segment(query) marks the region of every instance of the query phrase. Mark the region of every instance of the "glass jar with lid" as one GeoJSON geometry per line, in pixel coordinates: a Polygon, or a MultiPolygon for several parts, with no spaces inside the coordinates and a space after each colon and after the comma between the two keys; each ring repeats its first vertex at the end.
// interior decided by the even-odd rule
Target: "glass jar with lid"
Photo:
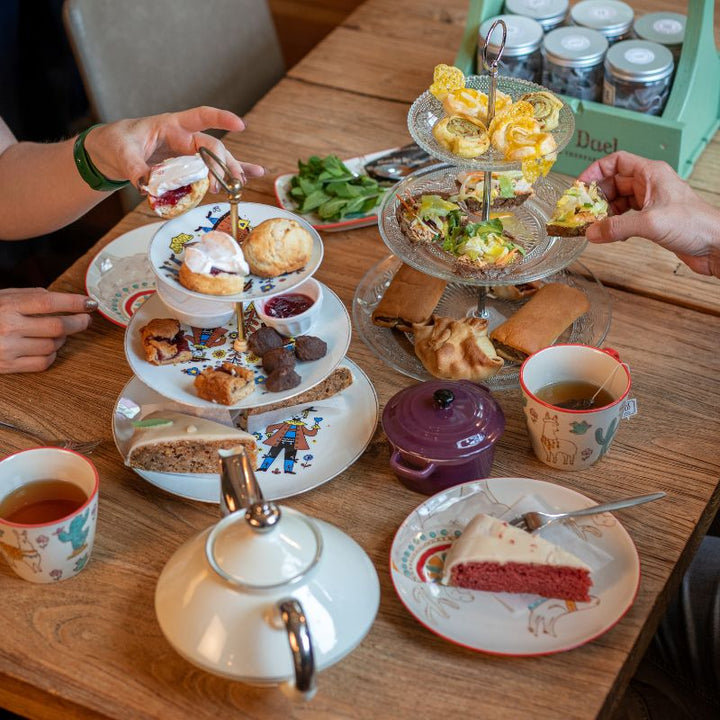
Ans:
{"type": "MultiPolygon", "coordinates": [[[[541,46],[544,32],[541,25],[536,21],[530,18],[517,15],[502,15],[490,18],[484,22],[479,29],[478,48],[478,71],[482,70],[482,55],[486,37],[493,23],[499,19],[504,20],[507,30],[507,35],[505,45],[499,67],[501,73],[539,83],[542,75],[542,65],[541,46]]],[[[489,49],[491,56],[495,56],[499,50],[502,39],[502,28],[497,26],[489,40],[489,49]]]]}
{"type": "Polygon", "coordinates": [[[591,29],[580,27],[561,27],[545,35],[542,48],[543,60],[543,69],[542,84],[551,90],[584,100],[601,101],[603,89],[603,60],[608,48],[608,41],[600,32],[591,29]]]}
{"type": "Polygon", "coordinates": [[[594,29],[604,35],[610,44],[629,38],[632,32],[634,17],[634,9],[626,3],[619,0],[582,0],[570,9],[570,18],[573,25],[594,29]]]}
{"type": "Polygon", "coordinates": [[[558,27],[564,22],[567,12],[569,4],[568,0],[506,0],[504,7],[506,13],[509,14],[523,16],[531,18],[539,22],[545,32],[548,32],[558,27]]]}
{"type": "Polygon", "coordinates": [[[651,115],[660,115],[666,103],[670,90],[674,64],[672,53],[665,47],[657,43],[640,40],[629,40],[618,43],[609,49],[605,61],[605,72],[603,92],[603,100],[605,104],[628,109],[651,115]]]}
{"type": "Polygon", "coordinates": [[[638,39],[655,42],[666,47],[672,52],[675,62],[679,61],[683,43],[687,18],[684,14],[670,12],[657,12],[644,15],[635,21],[634,30],[638,39]]]}

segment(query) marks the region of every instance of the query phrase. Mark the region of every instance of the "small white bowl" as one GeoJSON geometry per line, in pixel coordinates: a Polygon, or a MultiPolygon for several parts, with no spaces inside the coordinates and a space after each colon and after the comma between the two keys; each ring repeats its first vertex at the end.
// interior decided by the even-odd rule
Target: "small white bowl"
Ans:
{"type": "Polygon", "coordinates": [[[229,322],[235,312],[235,304],[227,301],[198,299],[180,292],[158,279],[156,286],[157,294],[168,309],[180,322],[194,327],[211,328],[219,327],[229,322]]]}
{"type": "Polygon", "coordinates": [[[306,333],[313,325],[319,313],[323,298],[322,287],[319,282],[312,278],[309,278],[293,289],[274,296],[262,298],[255,301],[255,308],[260,318],[264,324],[274,328],[277,332],[286,337],[292,337],[306,333]],[[280,318],[267,315],[265,311],[266,305],[274,298],[284,295],[292,294],[300,294],[308,296],[313,300],[313,304],[304,312],[285,318],[280,318]]]}

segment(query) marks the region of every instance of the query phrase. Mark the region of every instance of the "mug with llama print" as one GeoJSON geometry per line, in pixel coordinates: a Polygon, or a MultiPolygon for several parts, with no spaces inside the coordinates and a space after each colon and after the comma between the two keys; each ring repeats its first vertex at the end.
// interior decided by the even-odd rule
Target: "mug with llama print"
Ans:
{"type": "Polygon", "coordinates": [[[622,418],[634,413],[634,401],[628,399],[631,383],[629,370],[614,350],[597,348],[584,345],[560,344],[543,349],[527,358],[519,371],[525,417],[533,449],[538,459],[551,467],[562,470],[579,470],[591,466],[607,453],[622,418]]]}

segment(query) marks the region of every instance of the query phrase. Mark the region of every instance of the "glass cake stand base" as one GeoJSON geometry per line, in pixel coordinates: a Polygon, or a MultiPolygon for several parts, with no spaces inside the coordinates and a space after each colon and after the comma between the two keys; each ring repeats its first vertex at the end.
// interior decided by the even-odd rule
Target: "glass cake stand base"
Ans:
{"type": "MultiPolygon", "coordinates": [[[[418,380],[433,379],[415,355],[412,334],[377,326],[372,321],[372,313],[403,261],[391,254],[371,268],[358,285],[353,302],[353,324],[365,344],[386,364],[401,373],[418,380]]],[[[611,300],[608,292],[585,266],[576,261],[568,268],[545,278],[543,282],[562,282],[577,288],[587,295],[590,305],[589,311],[575,321],[555,342],[562,343],[580,343],[599,347],[606,337],[611,321],[611,300]]],[[[436,307],[435,314],[448,317],[459,318],[478,314],[478,287],[455,282],[450,282],[436,307]]],[[[489,288],[485,300],[485,316],[489,321],[489,331],[515,313],[528,299],[513,301],[496,298],[489,288]]],[[[483,382],[492,390],[512,389],[518,387],[519,364],[506,362],[499,373],[483,382]]]]}

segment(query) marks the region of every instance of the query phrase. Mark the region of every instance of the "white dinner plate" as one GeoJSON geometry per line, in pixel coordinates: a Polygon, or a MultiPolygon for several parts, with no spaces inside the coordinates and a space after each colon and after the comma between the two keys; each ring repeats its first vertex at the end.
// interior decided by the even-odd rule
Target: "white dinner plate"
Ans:
{"type": "Polygon", "coordinates": [[[491,478],[462,484],[433,496],[416,508],[401,525],[394,538],[390,554],[391,577],[397,594],[410,613],[423,625],[445,639],[467,648],[495,654],[520,656],[549,654],[568,650],[593,640],[614,626],[632,605],[639,585],[640,571],[638,554],[632,539],[614,516],[606,513],[577,520],[541,531],[547,539],[561,544],[590,565],[592,584],[589,603],[543,598],[539,596],[473,591],[439,584],[445,557],[452,543],[472,517],[480,512],[507,519],[530,508],[522,505],[531,496],[530,504],[560,511],[590,506],[596,503],[580,493],[549,482],[522,478],[491,478]]]}
{"type": "MultiPolygon", "coordinates": [[[[319,337],[327,343],[327,354],[317,361],[297,363],[296,372],[303,378],[299,385],[286,391],[270,392],[263,387],[266,377],[259,358],[247,352],[238,353],[233,348],[233,342],[237,335],[237,319],[235,314],[225,326],[218,328],[194,328],[187,325],[181,325],[193,354],[189,362],[166,365],[153,365],[146,360],[139,330],[152,319],[174,317],[156,294],[148,299],[131,318],[125,333],[125,351],[128,362],[134,373],[146,384],[164,396],[183,404],[201,407],[217,407],[217,404],[200,398],[194,390],[194,379],[202,370],[227,362],[251,368],[255,375],[256,388],[251,394],[232,407],[236,409],[266,405],[288,399],[301,393],[324,380],[343,359],[349,346],[351,335],[350,318],[342,302],[328,287],[323,285],[323,301],[317,319],[307,334],[319,337]]],[[[246,334],[250,333],[262,326],[252,303],[244,306],[246,334]]]]}
{"type": "Polygon", "coordinates": [[[220,203],[213,205],[202,205],[164,223],[157,231],[151,241],[148,253],[150,264],[155,274],[175,289],[190,296],[205,299],[212,298],[231,302],[248,301],[288,291],[300,284],[314,273],[322,261],[323,253],[323,242],[316,230],[300,216],[283,209],[259,203],[239,202],[238,207],[240,227],[251,229],[267,219],[276,218],[293,219],[306,228],[314,240],[310,260],[302,269],[272,278],[265,278],[250,274],[246,276],[243,292],[230,295],[210,295],[186,289],[178,280],[179,268],[183,261],[184,247],[187,243],[198,241],[200,237],[211,230],[218,229],[230,233],[230,203],[220,203]]]}
{"type": "MultiPolygon", "coordinates": [[[[272,412],[271,425],[275,427],[286,419],[312,426],[319,426],[316,435],[306,438],[310,449],[297,451],[294,474],[286,473],[283,453],[273,459],[268,470],[255,472],[265,499],[276,500],[306,492],[334,478],[358,459],[372,439],[377,424],[379,412],[378,400],[372,384],[363,371],[348,358],[341,363],[352,371],[353,384],[341,393],[327,400],[295,406],[285,418],[279,418],[272,412]]],[[[116,403],[113,414],[113,435],[120,455],[125,459],[133,429],[127,408],[146,406],[147,410],[163,408],[189,412],[194,410],[169,402],[135,377],[126,385],[116,403]]],[[[135,470],[137,474],[152,484],[175,495],[204,502],[219,503],[220,493],[220,479],[218,474],[193,474],[165,473],[135,470]]],[[[254,432],[258,445],[258,468],[262,466],[264,451],[269,448],[263,443],[273,431],[265,426],[254,432]]]]}
{"type": "Polygon", "coordinates": [[[148,260],[147,253],[150,241],[163,222],[141,226],[125,233],[116,238],[103,248],[91,261],[86,272],[85,285],[87,294],[98,301],[98,312],[107,319],[122,327],[126,327],[130,318],[141,304],[155,291],[156,279],[148,260]]]}
{"type": "MultiPolygon", "coordinates": [[[[305,213],[300,215],[316,229],[325,232],[336,232],[356,228],[365,227],[377,224],[377,218],[378,206],[368,213],[360,213],[349,215],[341,220],[331,221],[321,219],[316,212],[305,213]]],[[[298,212],[298,207],[290,194],[292,178],[298,173],[287,173],[277,177],[274,184],[275,195],[279,205],[287,210],[298,212]]],[[[355,174],[363,174],[365,165],[374,160],[390,153],[400,148],[393,148],[365,155],[342,160],[348,169],[355,174]]]]}

